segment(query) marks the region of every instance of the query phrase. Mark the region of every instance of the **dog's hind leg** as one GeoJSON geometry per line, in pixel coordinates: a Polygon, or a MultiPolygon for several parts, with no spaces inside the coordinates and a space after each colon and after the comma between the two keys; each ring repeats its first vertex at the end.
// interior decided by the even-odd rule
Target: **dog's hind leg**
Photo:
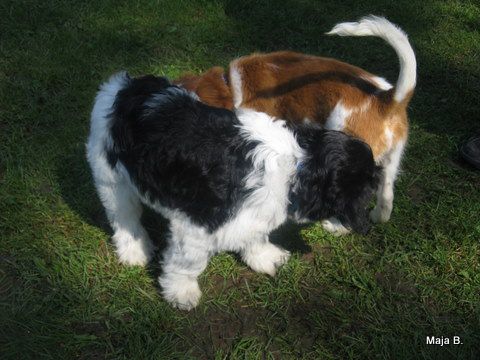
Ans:
{"type": "Polygon", "coordinates": [[[143,227],[140,221],[142,210],[142,206],[138,197],[134,192],[126,179],[115,173],[115,175],[109,179],[114,181],[105,182],[97,178],[95,182],[101,200],[106,210],[107,216],[114,232],[112,239],[120,262],[129,265],[143,265],[147,264],[153,255],[154,247],[146,231],[143,227]]]}
{"type": "Polygon", "coordinates": [[[174,306],[182,310],[190,310],[197,306],[202,294],[198,284],[197,278],[205,269],[212,252],[209,247],[214,240],[210,238],[206,230],[193,224],[187,219],[178,219],[170,217],[171,225],[171,233],[168,246],[163,255],[162,266],[162,274],[158,279],[162,289],[162,294],[165,299],[174,306]]]}
{"type": "Polygon", "coordinates": [[[399,142],[385,157],[382,162],[381,162],[384,168],[381,181],[377,193],[377,202],[375,207],[370,213],[370,217],[373,222],[387,222],[390,218],[393,207],[394,191],[394,185],[399,169],[400,163],[405,146],[405,142],[399,142]]]}

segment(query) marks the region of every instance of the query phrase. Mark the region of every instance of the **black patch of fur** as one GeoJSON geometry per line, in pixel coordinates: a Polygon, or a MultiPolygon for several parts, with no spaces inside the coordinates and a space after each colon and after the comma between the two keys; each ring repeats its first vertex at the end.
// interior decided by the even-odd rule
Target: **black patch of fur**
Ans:
{"type": "Polygon", "coordinates": [[[223,224],[233,215],[248,193],[244,187],[244,180],[252,168],[252,161],[246,156],[257,144],[246,141],[240,134],[238,127],[239,121],[233,112],[208,106],[194,99],[184,90],[170,84],[167,79],[153,76],[147,76],[128,80],[128,85],[117,94],[111,117],[111,134],[114,145],[108,152],[107,156],[113,168],[118,160],[123,164],[140,192],[150,201],[173,210],[177,209],[187,214],[192,221],[213,231],[223,224]]]}
{"type": "Polygon", "coordinates": [[[343,225],[363,234],[367,233],[370,227],[366,208],[378,185],[382,168],[376,166],[370,146],[360,140],[347,135],[341,132],[316,129],[309,127],[299,127],[295,129],[300,146],[306,150],[307,157],[298,169],[296,183],[290,195],[290,199],[296,212],[302,218],[313,221],[335,217],[341,221],[343,225]]]}

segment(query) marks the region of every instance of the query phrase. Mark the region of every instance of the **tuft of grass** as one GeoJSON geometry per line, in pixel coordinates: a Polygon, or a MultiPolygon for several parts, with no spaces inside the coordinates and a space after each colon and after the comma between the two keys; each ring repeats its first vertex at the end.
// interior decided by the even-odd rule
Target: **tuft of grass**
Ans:
{"type": "MultiPolygon", "coordinates": [[[[342,359],[350,358],[379,359],[477,359],[480,341],[480,210],[479,173],[458,161],[458,144],[478,129],[478,97],[480,93],[480,7],[476,1],[357,1],[271,0],[127,1],[5,0],[0,3],[0,307],[0,358],[5,359],[73,358],[88,359],[225,359],[229,358],[342,359]],[[84,156],[91,106],[98,84],[114,72],[124,68],[133,74],[152,73],[174,78],[184,72],[200,72],[214,65],[225,65],[235,57],[257,51],[288,49],[342,59],[395,81],[399,70],[394,52],[379,39],[326,37],[322,35],[338,22],[354,20],[369,13],[385,16],[402,27],[409,35],[418,59],[419,82],[410,109],[411,133],[401,175],[396,186],[394,211],[390,223],[374,226],[369,236],[332,237],[315,224],[307,227],[285,226],[271,237],[293,251],[292,259],[273,278],[253,273],[233,254],[216,255],[200,280],[204,294],[199,308],[187,314],[173,309],[160,298],[156,281],[158,264],[145,268],[119,266],[109,240],[111,233],[95,193],[84,156]],[[438,347],[426,344],[426,336],[460,336],[463,344],[438,347]]],[[[147,211],[145,222],[148,230],[161,244],[165,234],[165,222],[147,211]]]]}

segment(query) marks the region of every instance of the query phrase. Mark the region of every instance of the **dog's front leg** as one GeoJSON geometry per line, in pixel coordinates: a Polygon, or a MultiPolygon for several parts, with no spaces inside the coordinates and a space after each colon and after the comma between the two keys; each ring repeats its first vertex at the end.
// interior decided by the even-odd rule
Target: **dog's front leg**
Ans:
{"type": "Polygon", "coordinates": [[[290,252],[279,247],[271,243],[268,239],[268,235],[258,236],[258,240],[248,243],[241,252],[243,261],[254,271],[267,274],[274,277],[278,268],[287,262],[290,257],[290,252]]]}
{"type": "Polygon", "coordinates": [[[322,220],[321,224],[322,224],[323,229],[331,233],[335,236],[339,236],[344,235],[350,233],[350,230],[343,225],[337,218],[333,217],[330,217],[332,218],[322,220]]]}

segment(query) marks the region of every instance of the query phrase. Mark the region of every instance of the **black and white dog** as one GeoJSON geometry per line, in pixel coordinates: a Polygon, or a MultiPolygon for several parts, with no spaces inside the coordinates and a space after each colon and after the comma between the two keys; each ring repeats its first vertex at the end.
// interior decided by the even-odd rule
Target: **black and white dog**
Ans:
{"type": "Polygon", "coordinates": [[[163,258],[163,274],[159,279],[165,299],[181,309],[191,309],[197,305],[201,295],[197,278],[206,267],[210,257],[219,251],[236,251],[253,270],[274,276],[277,268],[288,260],[289,252],[269,242],[269,233],[286,221],[288,215],[298,221],[314,221],[334,217],[358,232],[367,233],[369,226],[366,207],[377,185],[380,169],[376,166],[369,145],[340,132],[309,128],[291,130],[281,121],[276,121],[268,115],[250,110],[242,110],[237,113],[205,105],[184,89],[171,85],[166,78],[150,76],[131,78],[125,73],[118,73],[100,87],[91,116],[91,129],[87,146],[87,157],[91,167],[96,187],[114,232],[113,241],[121,262],[133,265],[145,265],[151,258],[154,248],[140,221],[142,202],[170,220],[171,237],[163,258]]]}

